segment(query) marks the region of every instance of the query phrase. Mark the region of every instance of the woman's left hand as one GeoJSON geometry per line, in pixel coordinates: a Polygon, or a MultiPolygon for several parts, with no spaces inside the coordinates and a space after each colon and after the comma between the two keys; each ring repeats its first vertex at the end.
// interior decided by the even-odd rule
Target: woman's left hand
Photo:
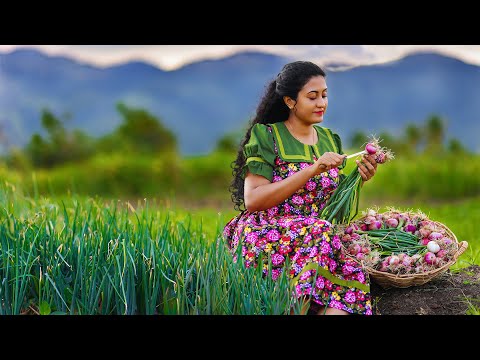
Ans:
{"type": "Polygon", "coordinates": [[[368,181],[369,180],[375,175],[377,168],[377,163],[372,155],[364,155],[362,158],[362,163],[358,160],[356,160],[356,162],[358,166],[359,172],[364,182],[368,181]]]}

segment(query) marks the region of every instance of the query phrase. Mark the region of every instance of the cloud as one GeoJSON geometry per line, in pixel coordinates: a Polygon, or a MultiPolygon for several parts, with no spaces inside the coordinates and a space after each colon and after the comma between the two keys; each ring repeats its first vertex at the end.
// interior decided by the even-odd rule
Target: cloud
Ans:
{"type": "Polygon", "coordinates": [[[73,57],[78,61],[87,63],[102,67],[110,66],[135,60],[144,61],[166,70],[172,70],[194,61],[219,58],[233,54],[238,51],[251,50],[261,51],[279,55],[298,60],[309,60],[320,64],[333,63],[341,63],[353,65],[364,65],[395,60],[409,52],[421,50],[434,51],[459,58],[468,63],[480,65],[480,45],[474,45],[0,45],[0,52],[8,52],[21,47],[35,48],[47,54],[73,57]]]}

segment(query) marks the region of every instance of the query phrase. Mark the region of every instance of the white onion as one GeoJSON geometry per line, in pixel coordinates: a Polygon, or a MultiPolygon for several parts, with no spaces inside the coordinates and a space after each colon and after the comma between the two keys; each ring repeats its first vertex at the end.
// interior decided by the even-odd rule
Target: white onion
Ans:
{"type": "Polygon", "coordinates": [[[437,242],[436,242],[432,240],[428,242],[427,247],[428,250],[433,253],[437,253],[440,249],[440,247],[437,242]]]}

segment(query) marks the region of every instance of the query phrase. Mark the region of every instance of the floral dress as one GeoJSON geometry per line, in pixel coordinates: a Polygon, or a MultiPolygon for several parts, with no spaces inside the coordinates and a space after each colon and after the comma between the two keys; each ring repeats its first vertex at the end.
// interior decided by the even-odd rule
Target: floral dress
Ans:
{"type": "MultiPolygon", "coordinates": [[[[331,194],[345,176],[342,172],[343,165],[310,178],[304,186],[280,204],[266,210],[251,212],[245,209],[226,224],[223,231],[223,236],[236,262],[238,245],[241,251],[246,267],[257,267],[259,255],[262,254],[264,275],[268,273],[268,259],[271,258],[272,276],[275,281],[285,269],[286,259],[290,260],[287,276],[293,281],[294,293],[297,297],[308,296],[317,304],[339,309],[356,314],[372,315],[371,297],[368,274],[347,254],[343,250],[339,237],[333,233],[332,225],[318,216],[331,194]]],[[[280,181],[313,164],[321,154],[327,151],[342,153],[340,137],[327,128],[315,126],[318,136],[318,143],[314,145],[303,144],[291,135],[283,122],[268,124],[257,124],[252,128],[251,137],[245,147],[246,165],[245,170],[264,176],[272,182],[280,181]]]]}

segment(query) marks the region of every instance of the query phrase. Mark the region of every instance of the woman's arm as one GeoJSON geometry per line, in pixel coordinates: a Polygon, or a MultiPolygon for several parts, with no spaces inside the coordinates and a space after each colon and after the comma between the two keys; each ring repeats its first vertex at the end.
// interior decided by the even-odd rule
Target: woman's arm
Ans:
{"type": "Polygon", "coordinates": [[[346,155],[342,155],[331,152],[327,152],[322,155],[313,165],[301,170],[294,174],[280,181],[272,183],[265,177],[247,172],[245,180],[244,197],[245,205],[248,211],[252,212],[256,211],[265,210],[279,204],[289,197],[305,185],[308,180],[314,176],[342,164],[346,155]]]}

